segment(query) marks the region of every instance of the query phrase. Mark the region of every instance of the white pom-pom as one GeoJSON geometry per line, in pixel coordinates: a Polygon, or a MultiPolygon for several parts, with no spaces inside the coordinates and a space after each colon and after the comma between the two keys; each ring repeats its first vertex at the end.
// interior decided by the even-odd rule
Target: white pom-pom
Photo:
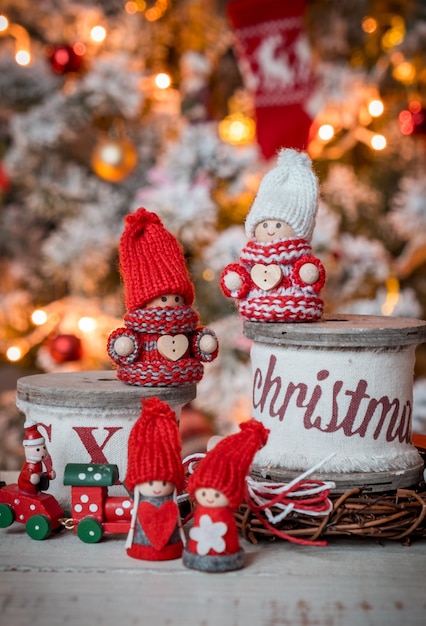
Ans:
{"type": "Polygon", "coordinates": [[[290,169],[296,167],[306,167],[311,169],[311,161],[307,153],[297,151],[293,149],[281,149],[278,154],[277,162],[277,166],[290,169]]]}

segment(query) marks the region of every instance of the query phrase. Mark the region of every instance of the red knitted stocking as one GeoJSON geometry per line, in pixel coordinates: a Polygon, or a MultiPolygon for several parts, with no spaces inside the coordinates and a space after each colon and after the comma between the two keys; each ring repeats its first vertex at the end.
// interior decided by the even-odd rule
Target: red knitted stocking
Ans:
{"type": "Polygon", "coordinates": [[[304,30],[305,0],[232,0],[228,6],[228,13],[237,38],[237,53],[243,75],[247,88],[253,91],[256,111],[257,140],[265,158],[270,158],[282,147],[306,149],[309,130],[312,121],[306,110],[306,103],[313,89],[313,80],[310,49],[304,30]]]}

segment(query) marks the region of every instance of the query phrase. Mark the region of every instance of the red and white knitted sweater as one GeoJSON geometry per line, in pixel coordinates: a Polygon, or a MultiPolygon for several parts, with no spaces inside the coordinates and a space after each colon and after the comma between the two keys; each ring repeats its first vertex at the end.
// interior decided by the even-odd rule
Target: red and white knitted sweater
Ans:
{"type": "Polygon", "coordinates": [[[126,314],[124,318],[125,327],[117,329],[109,335],[107,349],[110,357],[118,365],[117,374],[118,378],[128,384],[144,386],[175,386],[197,382],[202,378],[204,371],[202,362],[209,362],[215,359],[217,355],[217,349],[212,353],[206,353],[200,347],[200,340],[204,335],[209,334],[215,337],[215,333],[208,328],[199,326],[199,319],[197,311],[191,307],[184,305],[178,307],[174,307],[139,309],[126,314]],[[183,334],[188,340],[188,345],[184,353],[177,358],[170,359],[160,353],[158,346],[158,342],[161,337],[175,337],[183,334]],[[120,356],[115,350],[114,346],[116,339],[123,336],[128,338],[133,342],[134,348],[128,356],[120,356]]]}
{"type": "Polygon", "coordinates": [[[303,239],[278,240],[271,242],[258,242],[252,238],[243,249],[238,262],[229,265],[222,271],[221,284],[224,295],[236,299],[240,314],[247,320],[264,322],[311,321],[321,318],[324,306],[319,294],[325,282],[325,270],[320,260],[313,255],[312,249],[308,242],[303,239]],[[253,272],[255,265],[265,269],[265,274],[272,269],[279,278],[275,286],[264,288],[253,272]],[[308,262],[318,267],[319,277],[314,284],[306,284],[300,276],[300,270],[308,262]],[[225,285],[225,278],[231,272],[237,272],[242,282],[241,288],[231,292],[225,285]]]}

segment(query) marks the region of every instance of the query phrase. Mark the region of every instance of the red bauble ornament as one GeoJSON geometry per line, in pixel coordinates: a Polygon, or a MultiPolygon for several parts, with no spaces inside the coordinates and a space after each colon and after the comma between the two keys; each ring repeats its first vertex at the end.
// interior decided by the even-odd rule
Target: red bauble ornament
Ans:
{"type": "Polygon", "coordinates": [[[53,70],[54,71],[59,74],[64,74],[74,72],[78,72],[83,66],[85,47],[80,44],[75,44],[74,46],[64,45],[50,46],[46,52],[53,70]]]}
{"type": "Polygon", "coordinates": [[[49,348],[50,354],[53,360],[58,363],[63,363],[73,361],[77,361],[81,359],[83,353],[81,340],[77,336],[70,334],[58,334],[49,341],[49,348]]]}

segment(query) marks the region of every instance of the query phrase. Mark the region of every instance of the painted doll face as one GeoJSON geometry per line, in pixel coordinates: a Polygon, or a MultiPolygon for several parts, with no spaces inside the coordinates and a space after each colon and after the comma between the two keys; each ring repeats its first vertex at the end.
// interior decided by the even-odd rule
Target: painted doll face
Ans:
{"type": "Polygon", "coordinates": [[[277,220],[269,219],[258,223],[255,228],[254,233],[255,239],[260,242],[268,242],[283,239],[296,238],[296,234],[293,228],[288,223],[277,220]]]}
{"type": "Polygon", "coordinates": [[[36,462],[44,460],[48,456],[48,452],[45,444],[37,444],[39,445],[24,446],[25,457],[28,462],[36,462]]]}
{"type": "Polygon", "coordinates": [[[184,299],[182,296],[175,294],[167,294],[158,297],[150,301],[146,304],[146,308],[159,308],[172,307],[176,307],[184,305],[184,299]]]}
{"type": "Polygon", "coordinates": [[[229,505],[229,500],[225,494],[212,488],[200,488],[195,491],[195,498],[200,505],[207,507],[214,508],[225,507],[229,505]]]}
{"type": "Polygon", "coordinates": [[[139,491],[142,496],[157,497],[161,497],[169,495],[173,493],[174,487],[173,482],[155,480],[139,483],[136,487],[139,491]]]}

